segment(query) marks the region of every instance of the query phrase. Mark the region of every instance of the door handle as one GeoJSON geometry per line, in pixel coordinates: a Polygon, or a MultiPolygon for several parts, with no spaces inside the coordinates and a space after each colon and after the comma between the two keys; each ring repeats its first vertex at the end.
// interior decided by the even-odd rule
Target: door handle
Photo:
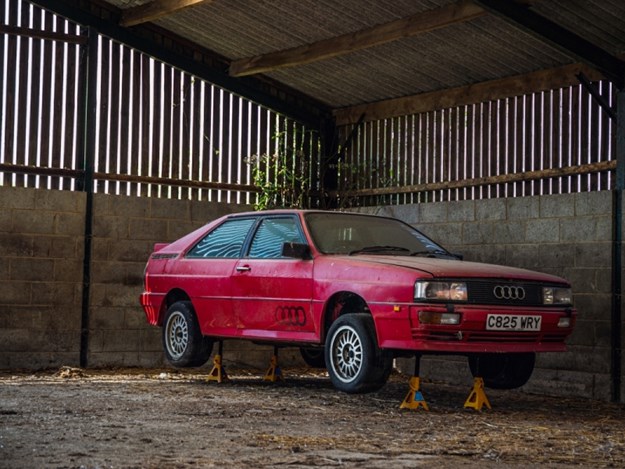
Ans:
{"type": "Polygon", "coordinates": [[[252,269],[248,266],[237,266],[236,269],[237,272],[246,272],[251,270],[252,269]]]}

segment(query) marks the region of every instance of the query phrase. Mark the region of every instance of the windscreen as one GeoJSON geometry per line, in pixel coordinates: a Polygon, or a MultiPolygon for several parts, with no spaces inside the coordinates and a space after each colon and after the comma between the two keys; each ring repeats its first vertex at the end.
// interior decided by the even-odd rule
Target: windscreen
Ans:
{"type": "Polygon", "coordinates": [[[329,212],[327,213],[315,213],[306,215],[306,221],[314,243],[318,250],[326,254],[387,253],[402,255],[414,255],[432,253],[447,253],[443,248],[409,225],[395,219],[373,216],[329,212]]]}

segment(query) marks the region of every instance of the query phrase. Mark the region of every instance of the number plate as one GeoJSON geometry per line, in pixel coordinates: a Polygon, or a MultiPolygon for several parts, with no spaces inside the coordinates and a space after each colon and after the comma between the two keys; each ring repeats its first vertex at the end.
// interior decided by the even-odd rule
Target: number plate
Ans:
{"type": "Polygon", "coordinates": [[[541,331],[541,324],[542,316],[516,315],[504,315],[490,314],[487,315],[486,330],[513,331],[541,331]]]}

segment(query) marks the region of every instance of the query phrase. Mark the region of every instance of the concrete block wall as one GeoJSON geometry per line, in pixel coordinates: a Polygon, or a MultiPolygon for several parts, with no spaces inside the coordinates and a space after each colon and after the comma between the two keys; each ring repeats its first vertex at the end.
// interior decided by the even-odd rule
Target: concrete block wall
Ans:
{"type": "MultiPolygon", "coordinates": [[[[611,318],[610,299],[612,255],[612,192],[599,192],[504,199],[450,202],[360,209],[362,211],[395,216],[417,227],[453,252],[463,253],[465,260],[508,265],[546,272],[567,278],[573,285],[575,305],[579,312],[577,327],[568,342],[569,351],[564,353],[540,354],[533,377],[525,387],[528,391],[559,395],[591,397],[604,400],[610,400],[610,364],[611,318]]],[[[455,358],[428,357],[423,360],[422,376],[445,381],[472,380],[465,359],[455,358]]],[[[403,363],[402,368],[411,373],[412,363],[403,363]]]]}
{"type": "MultiPolygon", "coordinates": [[[[392,215],[415,225],[454,252],[463,253],[467,260],[504,264],[544,271],[568,278],[573,285],[579,316],[576,331],[569,341],[569,353],[541,354],[535,374],[526,387],[530,391],[550,394],[589,397],[608,400],[610,392],[610,340],[611,206],[611,191],[580,194],[366,208],[361,211],[392,215]]],[[[4,187],[0,188],[0,368],[45,368],[79,364],[85,215],[86,197],[83,193],[4,187]]],[[[88,361],[89,366],[165,366],[159,329],[147,325],[138,301],[142,288],[143,269],[154,243],[172,241],[222,214],[249,209],[243,206],[181,200],[150,199],[96,194],[94,198],[88,361]]],[[[426,378],[457,383],[471,380],[464,359],[425,358],[421,373],[426,378]]],[[[264,368],[271,353],[270,348],[229,340],[225,345],[224,363],[264,368]]],[[[280,353],[283,366],[302,363],[295,348],[280,353]]],[[[410,374],[413,365],[404,362],[401,368],[410,374]]]]}
{"type": "Polygon", "coordinates": [[[84,218],[85,195],[79,193],[0,187],[0,368],[18,368],[35,369],[65,365],[76,366],[79,362],[83,260],[84,218]]]}
{"type": "MultiPolygon", "coordinates": [[[[173,241],[215,219],[228,213],[250,209],[245,206],[183,200],[140,198],[95,194],[94,207],[89,348],[88,360],[89,366],[142,366],[149,367],[166,365],[161,342],[161,329],[147,324],[144,313],[139,304],[139,296],[143,289],[143,273],[147,259],[153,250],[154,243],[173,241]]],[[[238,359],[243,345],[250,347],[246,342],[236,342],[228,347],[238,359]]]]}

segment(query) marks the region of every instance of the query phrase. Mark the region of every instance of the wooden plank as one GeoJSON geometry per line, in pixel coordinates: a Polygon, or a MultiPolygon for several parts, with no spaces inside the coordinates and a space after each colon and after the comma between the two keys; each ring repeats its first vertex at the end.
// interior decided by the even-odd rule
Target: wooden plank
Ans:
{"type": "MultiPolygon", "coordinates": [[[[192,123],[191,119],[192,99],[192,78],[190,74],[186,73],[181,73],[181,80],[180,101],[178,105],[180,109],[179,152],[179,160],[180,164],[179,171],[179,179],[186,180],[192,179],[191,170],[194,163],[191,142],[191,127],[192,123]]],[[[181,191],[180,198],[189,199],[193,197],[193,192],[190,188],[188,191],[181,191]]]]}
{"type": "Polygon", "coordinates": [[[604,162],[559,168],[553,168],[540,171],[528,171],[520,173],[508,174],[475,178],[461,181],[445,181],[420,184],[403,187],[395,187],[368,189],[347,191],[340,196],[349,197],[378,196],[390,194],[415,193],[422,193],[459,188],[486,186],[496,184],[510,183],[522,181],[537,181],[545,178],[560,177],[572,175],[584,175],[607,171],[616,171],[616,161],[606,161],[604,162]]]}
{"type": "Polygon", "coordinates": [[[156,20],[165,16],[172,14],[185,8],[203,3],[210,0],[154,0],[140,5],[123,10],[120,23],[121,26],[128,27],[156,20]]]}
{"type": "MultiPolygon", "coordinates": [[[[131,99],[132,77],[132,63],[131,59],[132,51],[128,46],[122,46],[121,55],[122,65],[122,72],[120,76],[120,93],[121,97],[120,108],[120,131],[119,140],[120,144],[117,156],[117,166],[116,170],[118,174],[131,174],[131,141],[133,130],[131,117],[133,110],[133,104],[131,99]]],[[[130,195],[131,191],[131,185],[122,181],[119,185],[118,195],[130,195]]]]}
{"type": "MultiPolygon", "coordinates": [[[[142,145],[142,134],[144,130],[143,115],[142,107],[147,105],[149,101],[142,100],[142,80],[141,76],[142,72],[141,56],[142,54],[138,51],[131,49],[130,51],[131,63],[128,63],[132,73],[127,75],[130,85],[132,96],[132,106],[130,106],[132,121],[133,123],[129,137],[128,172],[134,175],[140,174],[140,170],[144,156],[142,145]]],[[[131,184],[129,192],[130,195],[141,195],[141,185],[131,184]]]]}
{"type": "MultiPolygon", "coordinates": [[[[29,164],[29,155],[27,151],[27,143],[30,139],[30,131],[28,115],[28,98],[31,94],[31,89],[29,89],[30,76],[29,71],[29,54],[30,42],[28,38],[18,37],[19,50],[18,63],[12,63],[19,70],[18,81],[17,83],[19,90],[17,94],[18,106],[19,108],[16,115],[17,138],[16,143],[15,154],[17,158],[16,162],[23,164],[29,164]]],[[[30,13],[27,2],[20,3],[21,10],[20,17],[22,22],[25,23],[29,22],[30,13]]],[[[28,177],[24,176],[16,179],[16,185],[24,187],[28,187],[28,177]]]]}
{"type": "MultiPolygon", "coordinates": [[[[195,180],[202,180],[201,175],[201,168],[202,162],[201,153],[201,149],[203,137],[203,129],[202,125],[203,121],[202,104],[202,91],[203,81],[197,78],[193,78],[191,84],[191,93],[192,99],[190,109],[190,121],[189,123],[191,130],[189,150],[191,154],[191,158],[192,164],[189,178],[195,180]]],[[[201,200],[201,190],[195,190],[192,194],[193,200],[201,200]]]]}
{"type": "MultiPolygon", "coordinates": [[[[251,185],[244,185],[224,183],[217,183],[206,181],[183,180],[172,178],[163,178],[123,174],[116,174],[105,172],[96,172],[93,178],[112,182],[121,181],[128,183],[133,183],[172,186],[183,188],[191,188],[214,189],[237,191],[241,191],[255,193],[261,191],[258,187],[251,185]]],[[[45,175],[77,179],[80,178],[84,171],[72,169],[39,167],[35,167],[9,163],[0,163],[0,173],[10,173],[36,175],[45,175]]]]}
{"type": "MultiPolygon", "coordinates": [[[[572,107],[571,98],[573,91],[570,87],[561,90],[561,107],[560,116],[561,138],[559,167],[572,165],[571,156],[571,133],[573,116],[572,115],[572,107]]],[[[561,185],[561,192],[564,194],[571,192],[571,176],[560,177],[561,185]]]]}
{"type": "MultiPolygon", "coordinates": [[[[63,71],[64,67],[63,63],[65,56],[63,49],[63,44],[54,42],[52,56],[54,60],[53,77],[54,85],[51,90],[52,108],[53,117],[51,122],[52,130],[51,140],[52,146],[50,167],[63,168],[63,156],[62,137],[65,130],[63,126],[62,117],[64,108],[63,95],[64,86],[63,79],[63,71]]],[[[63,178],[54,178],[50,188],[55,189],[62,189],[63,178]]],[[[63,22],[61,18],[56,18],[57,28],[59,27],[59,22],[63,22]]]]}
{"type": "MultiPolygon", "coordinates": [[[[86,45],[88,39],[84,36],[73,34],[69,34],[61,32],[49,31],[39,29],[37,24],[33,24],[33,28],[22,27],[0,24],[0,34],[5,34],[18,36],[26,38],[57,41],[70,44],[86,45]]],[[[35,9],[34,21],[38,22],[41,16],[41,10],[35,9]]]]}
{"type": "Polygon", "coordinates": [[[458,23],[472,20],[485,14],[484,10],[468,0],[462,0],[450,5],[419,13],[393,21],[355,32],[280,51],[233,61],[230,66],[229,72],[231,76],[238,77],[267,72],[283,68],[306,64],[327,59],[424,33],[458,23]]]}
{"type": "MultiPolygon", "coordinates": [[[[142,157],[138,175],[145,176],[152,176],[151,172],[155,146],[152,145],[151,132],[152,132],[150,119],[154,114],[153,109],[150,108],[151,104],[151,97],[156,93],[152,89],[152,81],[150,75],[150,67],[151,61],[150,57],[145,54],[140,54],[141,76],[141,83],[140,88],[142,107],[141,111],[142,129],[140,141],[140,150],[142,157]]],[[[140,185],[140,196],[151,196],[151,186],[146,184],[140,185]]]]}
{"type": "MultiPolygon", "coordinates": [[[[83,156],[82,149],[76,147],[77,140],[74,135],[78,132],[77,120],[80,115],[79,108],[80,99],[77,95],[79,87],[78,80],[81,80],[80,69],[79,58],[80,56],[79,45],[73,44],[66,44],[64,48],[64,52],[66,63],[65,71],[66,75],[65,81],[65,109],[66,119],[65,130],[64,167],[68,167],[75,168],[76,162],[83,156]]],[[[63,189],[72,191],[75,186],[75,180],[71,179],[63,179],[63,189]]]]}
{"type": "MultiPolygon", "coordinates": [[[[15,112],[17,96],[15,90],[17,79],[17,72],[16,67],[11,66],[6,68],[6,74],[4,78],[6,85],[6,101],[3,103],[4,107],[4,120],[5,124],[4,135],[4,148],[0,149],[0,154],[4,163],[17,163],[17,159],[14,155],[16,126],[15,123],[16,119],[15,112]]],[[[18,37],[6,36],[7,60],[7,64],[15,64],[17,59],[17,47],[18,37]]],[[[12,174],[5,174],[5,180],[11,185],[15,184],[16,176],[12,174]]]]}
{"type": "Polygon", "coordinates": [[[591,81],[603,78],[599,73],[582,64],[574,64],[566,66],[510,77],[444,90],[398,98],[339,109],[333,112],[338,126],[356,122],[364,112],[366,121],[376,120],[403,115],[407,115],[470,104],[474,104],[494,100],[573,85],[578,83],[575,75],[581,72],[585,73],[591,81]]]}

